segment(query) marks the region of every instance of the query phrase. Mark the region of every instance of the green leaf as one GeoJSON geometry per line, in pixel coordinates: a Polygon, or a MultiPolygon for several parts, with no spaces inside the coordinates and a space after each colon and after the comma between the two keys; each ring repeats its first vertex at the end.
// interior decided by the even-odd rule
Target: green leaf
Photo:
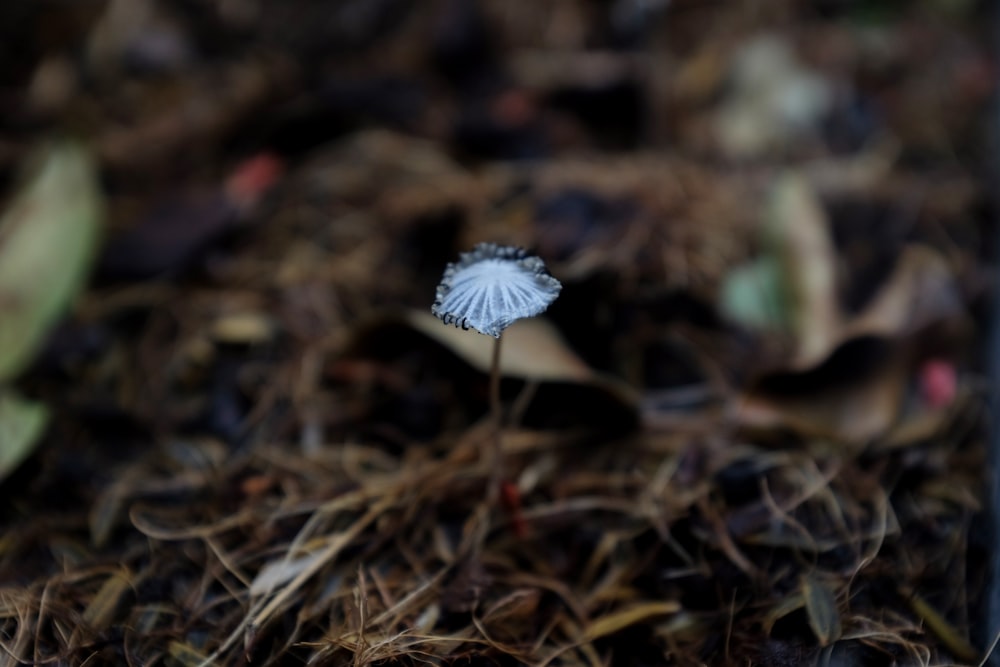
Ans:
{"type": "Polygon", "coordinates": [[[807,368],[820,362],[835,346],[843,326],[837,292],[837,272],[835,248],[829,232],[827,216],[816,194],[801,176],[791,173],[775,180],[763,212],[760,233],[761,254],[752,262],[733,268],[725,278],[720,295],[720,309],[726,317],[745,327],[765,333],[788,334],[793,340],[792,367],[807,368]]]}
{"type": "Polygon", "coordinates": [[[48,420],[48,411],[44,405],[24,399],[11,389],[0,389],[0,480],[9,475],[33,450],[43,432],[48,420]]]}
{"type": "Polygon", "coordinates": [[[787,332],[791,327],[791,317],[786,299],[783,293],[783,277],[778,262],[767,255],[753,262],[736,267],[728,273],[722,288],[720,308],[725,316],[731,320],[751,329],[767,331],[787,332]]]}
{"type": "Polygon", "coordinates": [[[43,343],[50,328],[57,322],[72,299],[83,285],[96,248],[102,217],[102,203],[93,164],[85,150],[76,144],[60,143],[47,149],[37,157],[24,184],[0,219],[0,382],[13,378],[27,366],[43,343]]]}

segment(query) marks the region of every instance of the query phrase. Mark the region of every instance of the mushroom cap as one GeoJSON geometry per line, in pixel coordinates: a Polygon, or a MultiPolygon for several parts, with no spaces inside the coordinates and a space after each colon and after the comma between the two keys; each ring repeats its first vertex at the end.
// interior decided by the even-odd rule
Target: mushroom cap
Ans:
{"type": "Polygon", "coordinates": [[[498,338],[504,329],[518,319],[532,317],[544,311],[557,297],[562,287],[559,281],[550,275],[541,259],[527,254],[524,249],[481,242],[470,252],[462,253],[459,261],[449,264],[437,289],[432,313],[447,324],[452,324],[498,338]]]}

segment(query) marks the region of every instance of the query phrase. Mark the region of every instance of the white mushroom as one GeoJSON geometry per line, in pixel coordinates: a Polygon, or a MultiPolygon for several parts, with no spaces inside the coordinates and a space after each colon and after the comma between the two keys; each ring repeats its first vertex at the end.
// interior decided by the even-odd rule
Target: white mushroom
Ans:
{"type": "Polygon", "coordinates": [[[518,319],[536,316],[545,310],[557,297],[561,289],[561,283],[550,275],[541,259],[527,254],[523,249],[489,243],[480,243],[470,252],[462,253],[459,261],[448,265],[437,289],[432,313],[446,323],[473,329],[483,334],[499,338],[504,329],[518,319]]]}

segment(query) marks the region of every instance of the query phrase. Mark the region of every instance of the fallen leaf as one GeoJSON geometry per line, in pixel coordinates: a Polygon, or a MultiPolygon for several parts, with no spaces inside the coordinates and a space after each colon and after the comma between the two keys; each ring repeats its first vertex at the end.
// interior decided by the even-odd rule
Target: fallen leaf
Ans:
{"type": "MultiPolygon", "coordinates": [[[[904,428],[912,433],[901,440],[911,442],[916,435],[938,427],[947,416],[936,411],[912,415],[902,415],[903,401],[912,370],[911,340],[929,326],[960,318],[964,311],[957,281],[943,257],[934,249],[918,245],[911,245],[904,248],[893,272],[858,316],[838,325],[830,323],[828,333],[815,335],[812,343],[799,343],[797,353],[779,369],[774,369],[740,399],[738,419],[744,426],[763,429],[786,428],[811,436],[836,438],[851,444],[862,445],[891,431],[904,428]],[[798,390],[779,394],[769,393],[761,388],[779,372],[797,379],[798,390]],[[807,381],[809,374],[831,367],[841,367],[852,375],[834,384],[807,381]],[[873,347],[877,351],[857,357],[852,352],[865,347],[873,347]],[[904,423],[915,419],[924,423],[915,431],[904,423]]],[[[930,372],[917,375],[926,398],[928,390],[937,392],[931,400],[945,401],[959,392],[953,369],[931,365],[930,372]]]]}
{"type": "MultiPolygon", "coordinates": [[[[818,381],[815,388],[809,388],[777,394],[755,389],[744,395],[738,402],[737,418],[742,427],[754,429],[788,429],[807,436],[833,439],[839,442],[860,447],[889,431],[897,421],[905,394],[907,375],[903,355],[899,353],[885,360],[875,369],[858,367],[857,378],[831,386],[818,381]]],[[[831,365],[840,363],[835,358],[831,365]]],[[[850,360],[849,354],[842,358],[850,360]]]]}
{"type": "Polygon", "coordinates": [[[959,316],[963,311],[963,298],[952,270],[939,252],[927,246],[912,244],[904,247],[893,272],[860,314],[845,325],[839,336],[840,340],[864,335],[897,338],[913,334],[925,327],[948,318],[959,316]]]}
{"type": "Polygon", "coordinates": [[[799,368],[811,367],[826,357],[836,344],[840,318],[837,289],[835,248],[829,234],[827,216],[808,182],[796,174],[789,174],[778,180],[772,193],[764,226],[765,242],[772,248],[771,252],[780,266],[792,330],[796,339],[796,351],[792,364],[799,368]]]}
{"type": "Polygon", "coordinates": [[[82,618],[85,623],[95,630],[104,630],[112,625],[126,593],[131,590],[132,585],[128,571],[112,573],[104,582],[99,590],[83,612],[82,618]]]}
{"type": "Polygon", "coordinates": [[[0,381],[12,379],[28,365],[45,340],[46,334],[61,316],[69,303],[83,285],[97,244],[102,218],[102,200],[96,179],[95,168],[86,150],[74,144],[64,143],[52,146],[38,157],[31,174],[0,220],[0,381]]]}
{"type": "Polygon", "coordinates": [[[754,262],[733,268],[726,277],[720,293],[720,310],[732,320],[749,328],[770,334],[789,334],[793,347],[787,364],[792,368],[808,368],[823,360],[840,340],[841,316],[837,293],[836,253],[830,236],[826,214],[808,182],[796,174],[790,173],[780,178],[773,187],[765,210],[761,233],[762,254],[754,262]]]}
{"type": "Polygon", "coordinates": [[[821,646],[826,646],[840,638],[842,631],[840,616],[833,593],[827,585],[810,575],[804,575],[799,583],[810,625],[821,646]]]}
{"type": "Polygon", "coordinates": [[[23,398],[10,389],[0,389],[0,480],[4,479],[26,458],[30,455],[42,434],[48,422],[49,414],[47,408],[43,405],[23,398]]]}
{"type": "Polygon", "coordinates": [[[645,602],[598,618],[590,623],[587,627],[584,634],[587,641],[592,641],[617,632],[631,626],[645,622],[653,618],[676,613],[681,610],[680,604],[675,601],[645,602]]]}
{"type": "MultiPolygon", "coordinates": [[[[504,331],[500,364],[503,376],[542,381],[586,381],[594,378],[595,374],[580,358],[571,351],[554,327],[543,318],[537,317],[518,321],[504,331]]],[[[405,313],[405,320],[411,326],[447,347],[476,369],[489,373],[495,340],[490,337],[444,325],[430,313],[415,310],[405,313]]]]}
{"type": "Polygon", "coordinates": [[[787,366],[799,369],[811,367],[826,357],[839,341],[841,317],[837,293],[836,254],[829,232],[827,217],[808,181],[790,172],[776,181],[768,201],[761,230],[762,255],[752,262],[729,271],[720,293],[720,309],[730,319],[744,326],[765,333],[791,336],[792,349],[787,366]]]}
{"type": "Polygon", "coordinates": [[[795,173],[788,173],[775,182],[764,213],[761,229],[761,255],[752,261],[729,270],[719,293],[719,309],[729,320],[768,337],[787,338],[787,350],[777,371],[804,371],[817,367],[846,342],[866,336],[897,339],[913,335],[928,326],[963,314],[963,298],[951,267],[940,253],[929,246],[913,244],[904,247],[890,275],[858,315],[848,318],[838,298],[838,282],[849,281],[851,276],[838,276],[836,248],[831,238],[827,216],[809,180],[795,173]]]}
{"type": "MultiPolygon", "coordinates": [[[[549,424],[555,421],[562,424],[583,422],[590,427],[608,428],[617,432],[629,431],[639,423],[639,397],[634,389],[619,378],[595,371],[573,352],[554,327],[543,318],[519,320],[504,331],[500,361],[501,373],[505,378],[524,381],[534,386],[521,394],[526,401],[513,409],[524,418],[524,424],[549,424]]],[[[429,340],[453,353],[460,360],[480,373],[489,374],[496,339],[444,324],[428,312],[412,310],[383,313],[358,326],[354,332],[349,354],[378,356],[429,340]]]]}

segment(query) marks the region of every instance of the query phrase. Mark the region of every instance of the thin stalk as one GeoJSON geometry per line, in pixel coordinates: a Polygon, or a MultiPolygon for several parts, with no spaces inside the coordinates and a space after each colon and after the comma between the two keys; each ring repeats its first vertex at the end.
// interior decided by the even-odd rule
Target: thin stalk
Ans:
{"type": "Polygon", "coordinates": [[[490,376],[489,394],[492,428],[493,428],[492,441],[491,477],[488,492],[488,498],[492,507],[499,498],[499,489],[502,478],[502,444],[501,440],[503,423],[502,409],[500,395],[501,376],[500,367],[501,345],[502,337],[497,337],[495,341],[492,357],[490,376]]]}

